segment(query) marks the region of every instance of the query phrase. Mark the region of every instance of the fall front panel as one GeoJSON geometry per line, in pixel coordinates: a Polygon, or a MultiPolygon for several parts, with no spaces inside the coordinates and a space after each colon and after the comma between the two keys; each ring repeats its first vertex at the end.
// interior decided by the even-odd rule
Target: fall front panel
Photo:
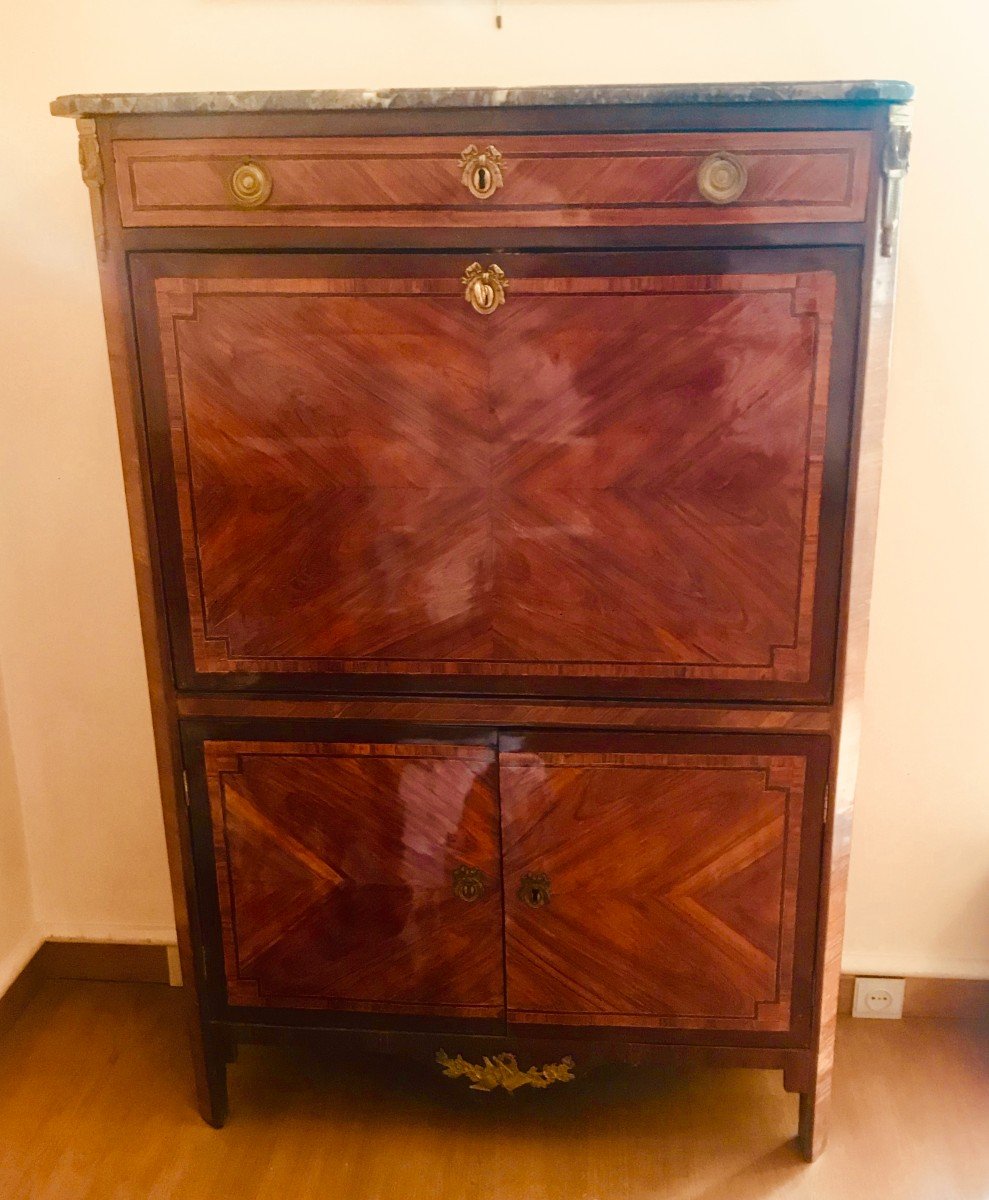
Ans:
{"type": "Polygon", "coordinates": [[[180,683],[289,687],[339,675],[386,688],[397,678],[420,690],[581,692],[606,683],[614,694],[826,698],[830,686],[849,404],[850,344],[842,337],[835,371],[834,322],[851,320],[843,251],[790,252],[784,270],[758,274],[724,266],[748,256],[716,254],[505,255],[506,303],[483,315],[465,301],[462,255],[407,259],[331,256],[144,256],[142,285],[151,289],[157,320],[141,329],[157,500],[176,561],[170,607],[180,683]]]}

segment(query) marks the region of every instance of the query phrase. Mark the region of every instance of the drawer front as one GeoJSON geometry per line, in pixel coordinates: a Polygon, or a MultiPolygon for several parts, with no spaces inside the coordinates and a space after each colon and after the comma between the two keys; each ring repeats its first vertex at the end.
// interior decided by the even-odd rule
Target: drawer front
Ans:
{"type": "Polygon", "coordinates": [[[842,251],[796,252],[774,258],[735,251],[731,262],[763,267],[763,273],[716,270],[713,255],[505,256],[506,303],[482,316],[464,298],[465,255],[360,262],[381,275],[359,277],[344,256],[182,256],[179,275],[168,275],[168,256],[147,256],[141,341],[177,672],[181,686],[301,688],[737,698],[825,699],[830,692],[848,431],[852,339],[831,340],[836,319],[849,326],[848,271],[842,251]]]}
{"type": "Polygon", "coordinates": [[[118,140],[113,147],[122,221],[125,226],[190,226],[455,227],[684,225],[783,222],[859,222],[865,218],[871,134],[859,131],[692,133],[503,137],[499,135],[361,138],[118,140]]]}
{"type": "Polygon", "coordinates": [[[231,1006],[307,1009],[489,1018],[504,1014],[502,920],[495,753],[485,745],[273,741],[208,739],[192,755],[202,776],[212,840],[227,1000],[231,1006]]]}
{"type": "Polygon", "coordinates": [[[612,737],[544,734],[520,738],[500,755],[505,885],[508,1020],[513,1024],[627,1026],[658,1029],[808,1033],[826,749],[812,739],[612,737]]]}

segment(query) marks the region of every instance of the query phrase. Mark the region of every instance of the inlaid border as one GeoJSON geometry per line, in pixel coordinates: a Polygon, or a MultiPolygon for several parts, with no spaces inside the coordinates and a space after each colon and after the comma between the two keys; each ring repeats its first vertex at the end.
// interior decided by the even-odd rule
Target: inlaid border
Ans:
{"type": "Polygon", "coordinates": [[[200,297],[248,295],[406,297],[427,296],[462,304],[461,285],[451,277],[393,278],[232,278],[168,276],[155,281],[165,386],[179,515],[194,664],[202,672],[403,674],[407,675],[589,677],[809,682],[811,671],[814,600],[836,284],[834,272],[820,270],[776,275],[725,275],[523,278],[513,281],[513,296],[640,295],[790,293],[792,316],[812,322],[814,347],[806,443],[803,530],[794,635],[791,643],[771,646],[766,662],[737,664],[573,661],[437,660],[382,658],[245,657],[232,652],[228,639],[209,631],[199,555],[191,461],[187,441],[178,322],[196,319],[200,297]]]}
{"type": "MultiPolygon", "coordinates": [[[[704,1014],[654,1014],[589,1010],[550,1010],[518,1008],[511,1005],[510,908],[506,905],[506,957],[508,977],[508,1019],[519,1024],[639,1027],[644,1028],[787,1031],[791,1026],[798,898],[808,759],[801,755],[702,754],[552,751],[501,751],[498,769],[507,771],[532,767],[621,770],[667,769],[762,773],[764,791],[782,796],[784,855],[781,880],[774,994],[754,1000],[751,1016],[712,1017],[704,1014]]],[[[503,821],[507,821],[503,801],[503,821]]]]}

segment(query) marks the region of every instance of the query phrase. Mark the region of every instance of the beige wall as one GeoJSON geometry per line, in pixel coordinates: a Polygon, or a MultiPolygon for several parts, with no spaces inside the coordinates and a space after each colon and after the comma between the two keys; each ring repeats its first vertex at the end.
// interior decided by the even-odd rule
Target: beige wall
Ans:
{"type": "Polygon", "coordinates": [[[627,82],[893,76],[918,84],[914,165],[908,185],[899,309],[847,948],[851,968],[989,975],[989,757],[985,752],[989,640],[982,631],[989,605],[989,408],[984,361],[989,242],[984,200],[989,193],[984,55],[989,25],[982,0],[662,0],[535,3],[505,0],[505,29],[497,34],[486,0],[347,4],[320,0],[93,0],[81,5],[36,0],[6,6],[0,79],[6,140],[1,187],[3,468],[0,478],[0,642],[39,920],[58,933],[126,937],[167,933],[170,913],[134,594],[85,195],[76,171],[74,127],[45,115],[55,93],[78,90],[627,82]]]}

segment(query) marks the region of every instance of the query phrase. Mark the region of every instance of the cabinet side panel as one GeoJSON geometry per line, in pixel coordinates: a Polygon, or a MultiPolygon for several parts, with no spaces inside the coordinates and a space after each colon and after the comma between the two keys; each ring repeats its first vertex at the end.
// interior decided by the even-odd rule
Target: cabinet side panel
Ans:
{"type": "MultiPolygon", "coordinates": [[[[837,748],[832,762],[830,810],[823,863],[817,967],[818,989],[814,1037],[817,1065],[813,1088],[801,1094],[800,1141],[805,1158],[815,1159],[826,1146],[828,1131],[853,808],[859,759],[866,658],[877,527],[884,424],[888,385],[896,272],[896,227],[883,231],[889,184],[883,178],[884,137],[878,136],[874,152],[873,192],[870,201],[871,254],[863,272],[863,307],[859,336],[858,383],[849,486],[837,667],[835,719],[837,748]]],[[[904,156],[909,146],[909,107],[899,106],[889,112],[890,127],[905,130],[904,156]]],[[[887,129],[885,114],[880,134],[887,129]]]]}
{"type": "Polygon", "coordinates": [[[115,190],[105,186],[104,164],[110,162],[111,147],[101,122],[81,119],[78,123],[83,177],[90,190],[104,317],[139,606],[179,950],[199,1109],[210,1124],[222,1124],[226,1114],[225,1068],[222,1048],[207,1019],[200,954],[201,934],[193,880],[192,854],[185,808],[185,788],[174,701],[167,622],[164,615],[156,523],[151,488],[127,260],[121,243],[119,213],[115,190]]]}

